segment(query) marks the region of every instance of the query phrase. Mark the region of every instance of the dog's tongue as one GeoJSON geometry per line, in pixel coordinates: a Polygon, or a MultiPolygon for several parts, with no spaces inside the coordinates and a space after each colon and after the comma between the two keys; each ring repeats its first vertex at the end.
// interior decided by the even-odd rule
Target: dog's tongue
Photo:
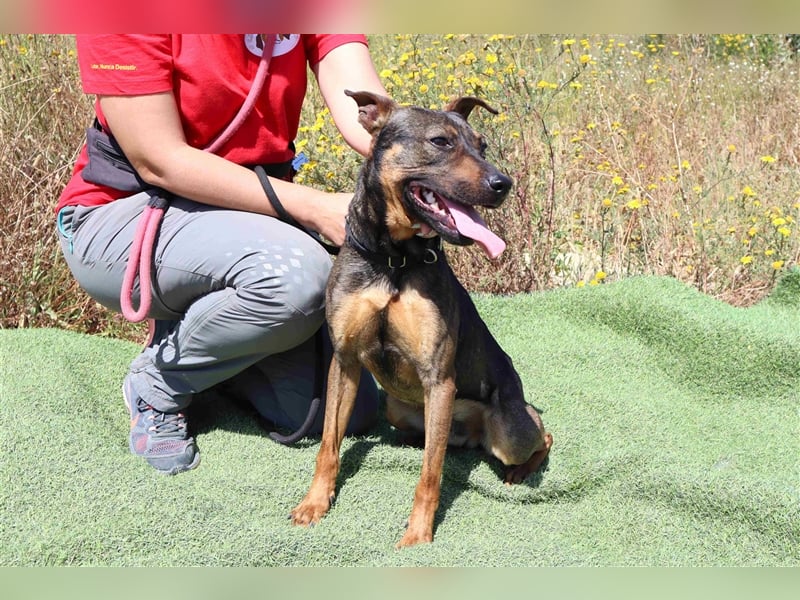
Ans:
{"type": "Polygon", "coordinates": [[[486,224],[474,208],[464,205],[452,202],[442,198],[454,220],[457,230],[463,235],[475,241],[491,259],[497,258],[505,249],[506,245],[504,241],[488,229],[486,224]]]}

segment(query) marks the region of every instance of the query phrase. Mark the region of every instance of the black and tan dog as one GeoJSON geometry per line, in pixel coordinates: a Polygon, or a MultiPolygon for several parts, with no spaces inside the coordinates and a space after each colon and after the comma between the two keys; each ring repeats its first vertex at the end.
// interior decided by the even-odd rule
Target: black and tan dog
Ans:
{"type": "Polygon", "coordinates": [[[462,285],[458,282],[441,251],[441,239],[460,246],[476,242],[493,258],[503,250],[505,244],[487,229],[472,205],[498,207],[506,197],[513,182],[484,158],[485,143],[465,120],[476,105],[495,112],[480,99],[465,97],[453,102],[443,111],[398,106],[390,99],[364,92],[346,92],[358,103],[360,123],[373,135],[372,151],[362,167],[349,213],[347,239],[333,267],[327,290],[327,317],[335,353],[329,372],[324,428],[313,481],[305,498],[291,513],[293,524],[306,525],[317,523],[329,509],[335,493],[341,442],[351,413],[362,365],[369,370],[387,392],[387,419],[401,431],[424,431],[423,466],[406,532],[398,547],[432,541],[434,516],[439,500],[442,470],[447,443],[471,446],[481,445],[507,466],[505,483],[517,483],[539,468],[553,443],[536,410],[525,402],[521,381],[510,360],[492,336],[462,285]]]}

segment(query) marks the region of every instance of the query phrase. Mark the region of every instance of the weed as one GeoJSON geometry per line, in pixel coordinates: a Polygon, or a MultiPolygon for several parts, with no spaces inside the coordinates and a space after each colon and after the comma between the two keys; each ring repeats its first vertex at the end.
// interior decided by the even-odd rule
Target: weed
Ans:
{"type": "MultiPolygon", "coordinates": [[[[501,209],[484,213],[488,224],[509,243],[506,252],[492,265],[473,248],[448,248],[455,270],[470,290],[505,294],[566,286],[598,285],[636,274],[668,274],[737,305],[752,303],[773,288],[777,278],[797,265],[800,254],[800,149],[800,100],[796,37],[773,35],[642,35],[638,36],[448,35],[371,35],[372,57],[388,91],[399,102],[439,108],[456,95],[479,95],[501,111],[496,117],[477,110],[472,119],[488,140],[489,154],[515,181],[514,191],[501,209]]],[[[0,327],[57,326],[126,337],[140,337],[143,333],[89,300],[75,285],[58,251],[52,209],[67,178],[92,116],[91,100],[81,93],[71,36],[0,36],[0,224],[0,327]]],[[[331,191],[351,191],[360,160],[343,142],[312,85],[296,145],[308,158],[297,181],[331,191]]]]}

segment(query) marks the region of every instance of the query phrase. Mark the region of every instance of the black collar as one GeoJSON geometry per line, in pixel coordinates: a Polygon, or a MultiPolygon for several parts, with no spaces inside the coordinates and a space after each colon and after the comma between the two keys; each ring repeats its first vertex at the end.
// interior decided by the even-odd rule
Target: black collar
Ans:
{"type": "Polygon", "coordinates": [[[357,239],[353,233],[348,220],[345,225],[346,235],[345,243],[351,247],[359,254],[368,261],[382,265],[386,265],[391,269],[400,269],[409,266],[423,263],[428,264],[436,263],[442,250],[442,243],[439,237],[430,238],[423,254],[417,255],[385,254],[370,249],[357,239]]]}

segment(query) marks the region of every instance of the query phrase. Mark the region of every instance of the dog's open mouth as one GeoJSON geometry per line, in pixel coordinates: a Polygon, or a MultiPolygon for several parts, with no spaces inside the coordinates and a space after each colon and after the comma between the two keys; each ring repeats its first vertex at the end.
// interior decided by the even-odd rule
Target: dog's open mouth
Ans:
{"type": "Polygon", "coordinates": [[[419,214],[426,216],[428,222],[419,224],[419,235],[426,237],[432,237],[438,233],[448,237],[454,238],[460,235],[476,242],[490,258],[494,259],[505,250],[505,242],[488,229],[487,225],[473,207],[448,199],[434,191],[419,184],[412,184],[407,187],[407,195],[418,208],[419,214]]]}

